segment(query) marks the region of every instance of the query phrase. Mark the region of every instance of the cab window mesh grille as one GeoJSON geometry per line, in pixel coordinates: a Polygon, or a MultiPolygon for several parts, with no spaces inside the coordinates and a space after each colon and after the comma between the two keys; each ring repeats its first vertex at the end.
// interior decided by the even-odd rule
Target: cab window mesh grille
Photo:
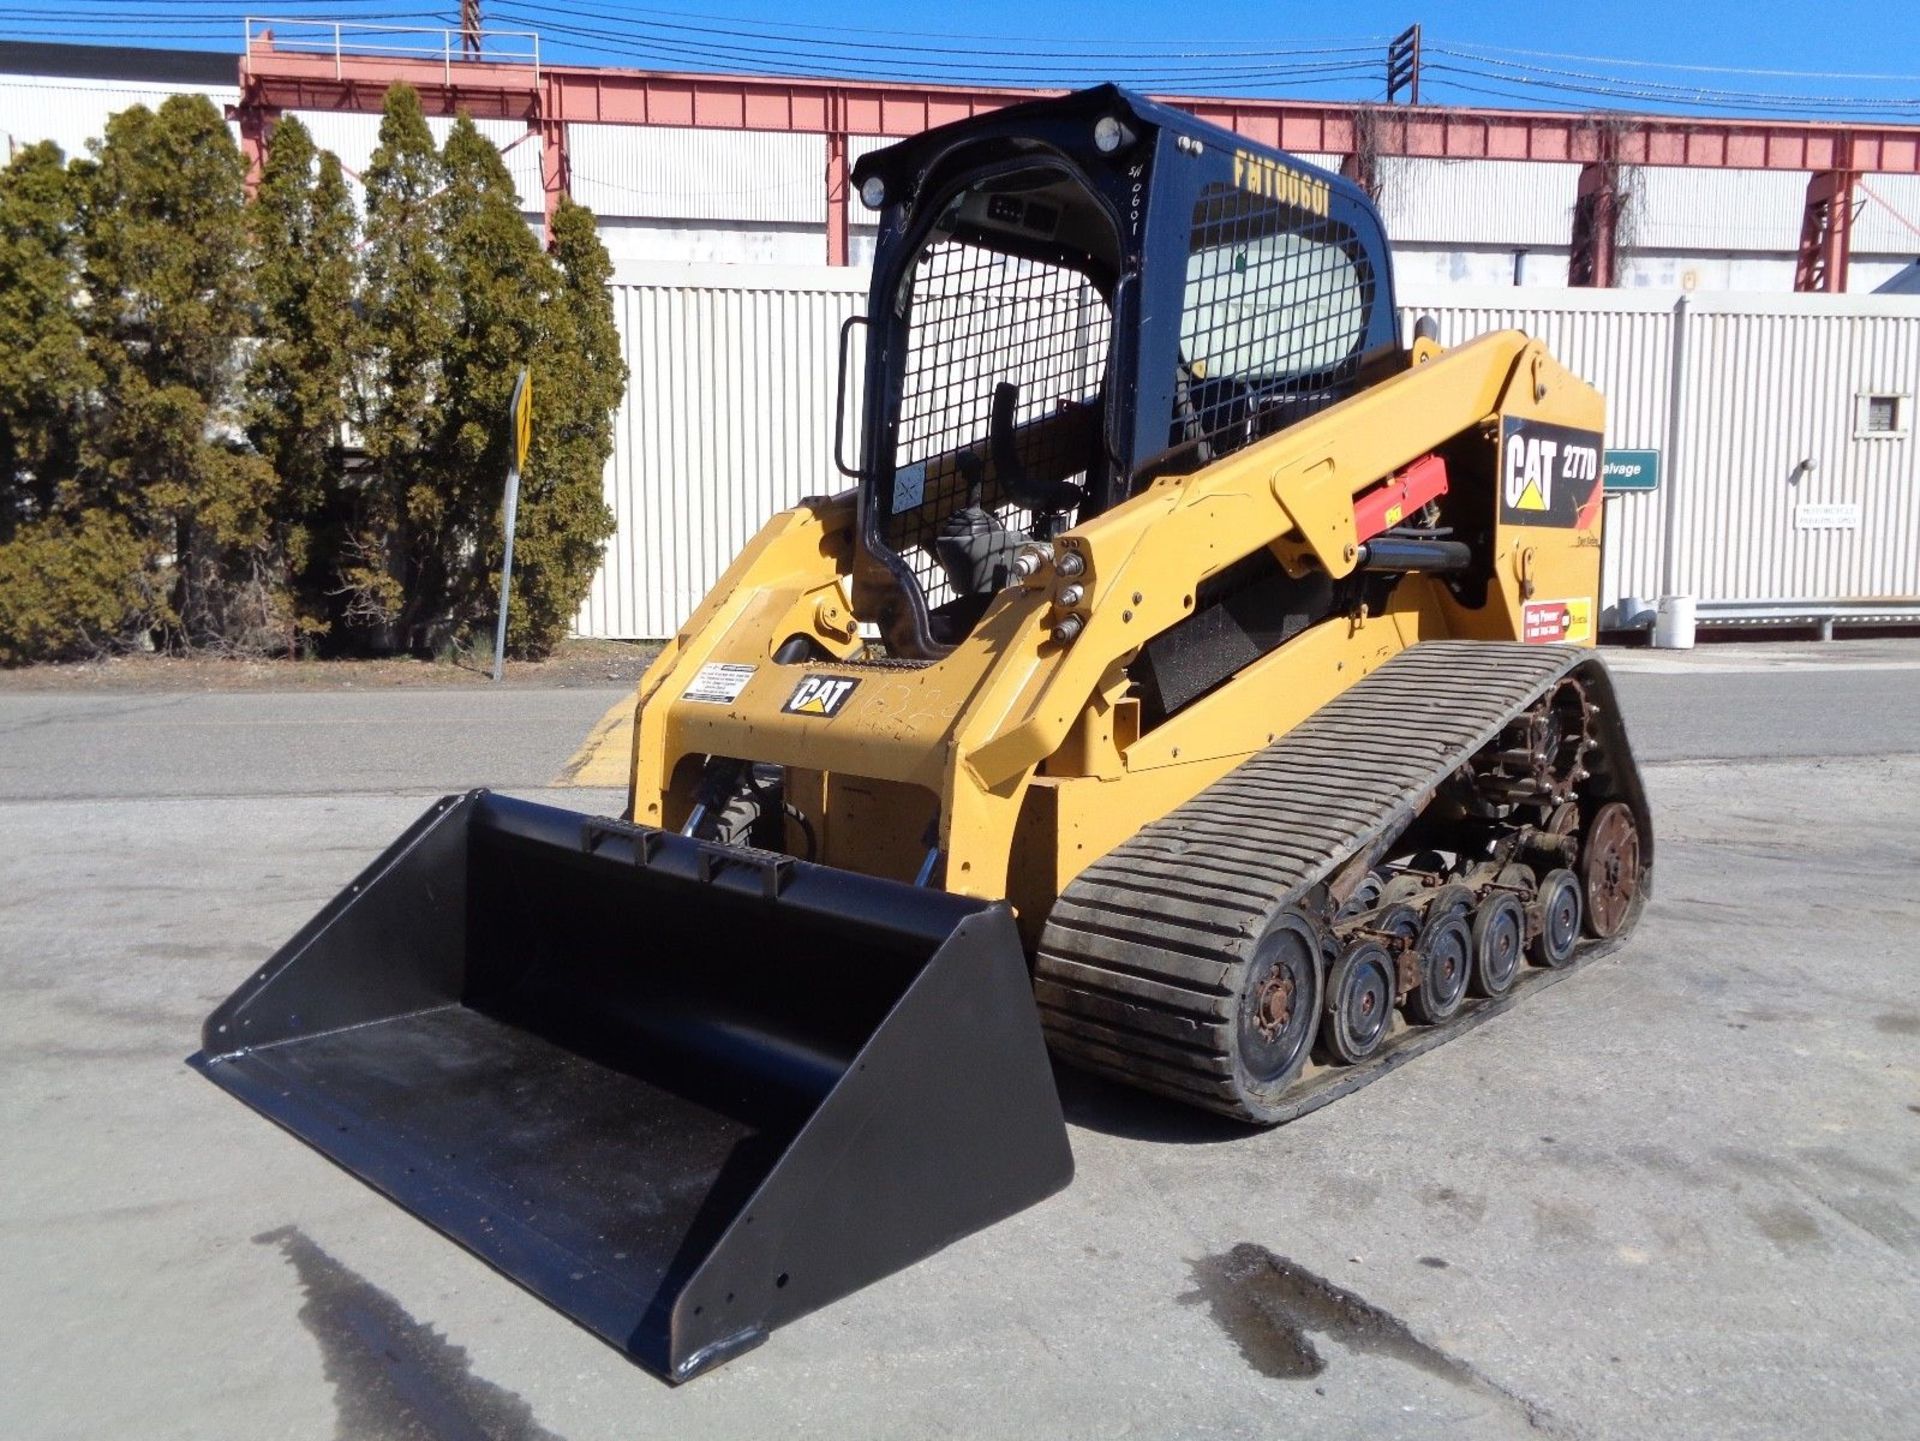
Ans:
{"type": "Polygon", "coordinates": [[[934,549],[936,540],[977,489],[983,509],[1009,532],[1028,533],[1035,517],[1005,493],[994,468],[992,422],[997,390],[1015,385],[1010,428],[1020,462],[1028,476],[1084,486],[1097,454],[1098,410],[1111,333],[1110,311],[1099,291],[1078,271],[947,239],[925,247],[911,276],[911,308],[892,476],[878,487],[882,543],[906,561],[933,608],[955,596],[934,549]]]}
{"type": "Polygon", "coordinates": [[[1181,357],[1169,443],[1202,465],[1345,398],[1354,388],[1374,302],[1374,274],[1350,227],[1276,199],[1217,182],[1203,189],[1195,208],[1181,318],[1181,357]]]}

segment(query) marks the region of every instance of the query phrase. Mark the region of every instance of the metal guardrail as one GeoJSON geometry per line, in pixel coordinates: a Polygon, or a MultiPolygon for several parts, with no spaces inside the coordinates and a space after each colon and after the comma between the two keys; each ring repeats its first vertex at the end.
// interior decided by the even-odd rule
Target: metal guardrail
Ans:
{"type": "Polygon", "coordinates": [[[1831,616],[1837,619],[1856,618],[1875,621],[1891,618],[1920,620],[1920,599],[1885,598],[1881,599],[1837,600],[1790,599],[1697,601],[1696,612],[1701,620],[1818,619],[1831,616]]]}
{"type": "MultiPolygon", "coordinates": [[[[1701,600],[1695,602],[1696,625],[1790,625],[1819,624],[1824,634],[1839,626],[1920,624],[1920,598],[1887,597],[1826,600],[1808,598],[1701,600]]],[[[1631,605],[1626,600],[1605,610],[1602,628],[1613,631],[1650,630],[1655,623],[1656,607],[1645,600],[1631,605]]]]}
{"type": "Polygon", "coordinates": [[[299,54],[332,58],[335,79],[342,79],[353,62],[370,59],[409,60],[441,64],[447,84],[451,84],[454,62],[530,66],[537,84],[541,65],[539,34],[533,31],[392,26],[348,20],[248,17],[244,18],[243,53],[250,60],[256,53],[299,54]]]}
{"type": "Polygon", "coordinates": [[[1696,608],[1696,623],[1701,626],[1728,625],[1771,626],[1818,624],[1822,640],[1831,640],[1837,627],[1868,625],[1920,625],[1920,600],[1909,601],[1891,598],[1886,600],[1825,601],[1808,599],[1699,601],[1696,608]]]}

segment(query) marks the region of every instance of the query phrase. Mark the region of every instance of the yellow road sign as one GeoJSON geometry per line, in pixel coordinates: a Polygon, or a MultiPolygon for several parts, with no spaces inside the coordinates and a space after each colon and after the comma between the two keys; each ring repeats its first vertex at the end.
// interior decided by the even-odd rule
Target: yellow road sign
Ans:
{"type": "Polygon", "coordinates": [[[532,401],[530,375],[524,367],[517,378],[510,406],[514,426],[515,444],[515,465],[517,469],[524,469],[531,438],[532,401]]]}

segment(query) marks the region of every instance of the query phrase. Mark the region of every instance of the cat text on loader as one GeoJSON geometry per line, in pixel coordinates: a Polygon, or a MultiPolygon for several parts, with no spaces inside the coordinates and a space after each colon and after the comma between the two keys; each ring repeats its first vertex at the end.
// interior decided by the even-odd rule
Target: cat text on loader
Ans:
{"type": "Polygon", "coordinates": [[[199,1063],[206,1074],[663,1376],[681,1380],[762,1340],[770,1329],[1040,1199],[1069,1181],[1072,1160],[1046,1054],[1256,1125],[1285,1121],[1371,1080],[1621,939],[1647,896],[1653,843],[1645,799],[1594,639],[1600,551],[1602,398],[1523,334],[1492,333],[1452,350],[1398,339],[1387,245],[1367,198],[1340,178],[1110,87],[945,126],[864,158],[853,177],[880,228],[866,326],[842,332],[842,369],[865,346],[854,487],[772,517],[666,647],[640,686],[628,818],[611,822],[480,793],[441,802],[209,1020],[199,1063]]]}

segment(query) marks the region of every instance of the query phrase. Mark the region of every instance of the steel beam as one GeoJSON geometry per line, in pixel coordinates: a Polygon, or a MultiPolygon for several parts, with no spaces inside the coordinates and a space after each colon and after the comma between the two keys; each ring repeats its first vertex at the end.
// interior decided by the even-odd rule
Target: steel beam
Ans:
{"type": "Polygon", "coordinates": [[[227,107],[227,118],[238,122],[240,146],[245,166],[245,196],[250,201],[255,198],[263,177],[271,132],[281,113],[277,108],[258,105],[250,106],[244,104],[227,107]]]}
{"type": "MultiPolygon", "coordinates": [[[[902,136],[1055,91],[806,80],[480,62],[302,54],[257,43],[240,61],[241,102],[289,109],[376,110],[387,86],[402,81],[414,85],[430,112],[530,116],[540,95],[546,117],[567,122],[654,124],[725,129],[902,136]]],[[[1920,174],[1920,126],[1865,127],[1802,121],[1740,120],[1678,116],[1632,116],[1612,121],[1617,164],[1920,174]]],[[[1395,107],[1378,129],[1379,154],[1396,156],[1585,162],[1601,158],[1602,134],[1590,115],[1560,112],[1485,110],[1431,106],[1395,107]]],[[[1242,135],[1298,152],[1352,153],[1357,103],[1165,96],[1159,98],[1242,135]]]]}
{"type": "Polygon", "coordinates": [[[1370,198],[1376,198],[1378,179],[1376,158],[1375,154],[1353,151],[1342,156],[1339,173],[1359,187],[1370,198]]]}
{"type": "Polygon", "coordinates": [[[1568,282],[1573,287],[1611,288],[1617,284],[1617,231],[1619,214],[1618,163],[1597,159],[1582,165],[1574,205],[1568,282]]]}
{"type": "MultiPolygon", "coordinates": [[[[549,220],[568,183],[564,128],[571,123],[635,124],[826,135],[827,244],[830,264],[848,260],[847,138],[852,135],[906,136],[1054,91],[675,73],[482,61],[279,51],[263,33],[240,58],[240,102],[233,109],[248,157],[250,184],[256,183],[273,117],[283,110],[376,113],[393,83],[411,84],[429,114],[521,119],[541,130],[545,203],[549,220]]],[[[1612,284],[1619,165],[1811,171],[1819,174],[1920,174],[1920,127],[1662,116],[1616,117],[1601,127],[1591,115],[1408,105],[1375,112],[1368,156],[1561,162],[1583,165],[1574,261],[1576,284],[1612,284]]],[[[1168,96],[1159,98],[1254,141],[1297,152],[1334,153],[1350,158],[1342,168],[1367,185],[1358,160],[1361,104],[1168,96]]],[[[1825,221],[1812,258],[1803,238],[1801,269],[1830,289],[1844,284],[1848,208],[1823,200],[1825,221]]],[[[1809,188],[1808,225],[1817,201],[1809,188]]]]}
{"type": "Polygon", "coordinates": [[[571,179],[570,154],[567,138],[567,127],[564,123],[543,117],[539,122],[543,200],[547,242],[552,244],[554,219],[562,199],[570,196],[571,179]]]}
{"type": "Polygon", "coordinates": [[[1841,293],[1847,288],[1856,173],[1846,170],[1828,170],[1815,173],[1809,178],[1797,258],[1794,287],[1796,291],[1841,293]]]}
{"type": "Polygon", "coordinates": [[[849,138],[845,130],[830,130],[826,135],[826,194],[827,264],[837,266],[849,265],[849,175],[848,156],[849,138]]]}

